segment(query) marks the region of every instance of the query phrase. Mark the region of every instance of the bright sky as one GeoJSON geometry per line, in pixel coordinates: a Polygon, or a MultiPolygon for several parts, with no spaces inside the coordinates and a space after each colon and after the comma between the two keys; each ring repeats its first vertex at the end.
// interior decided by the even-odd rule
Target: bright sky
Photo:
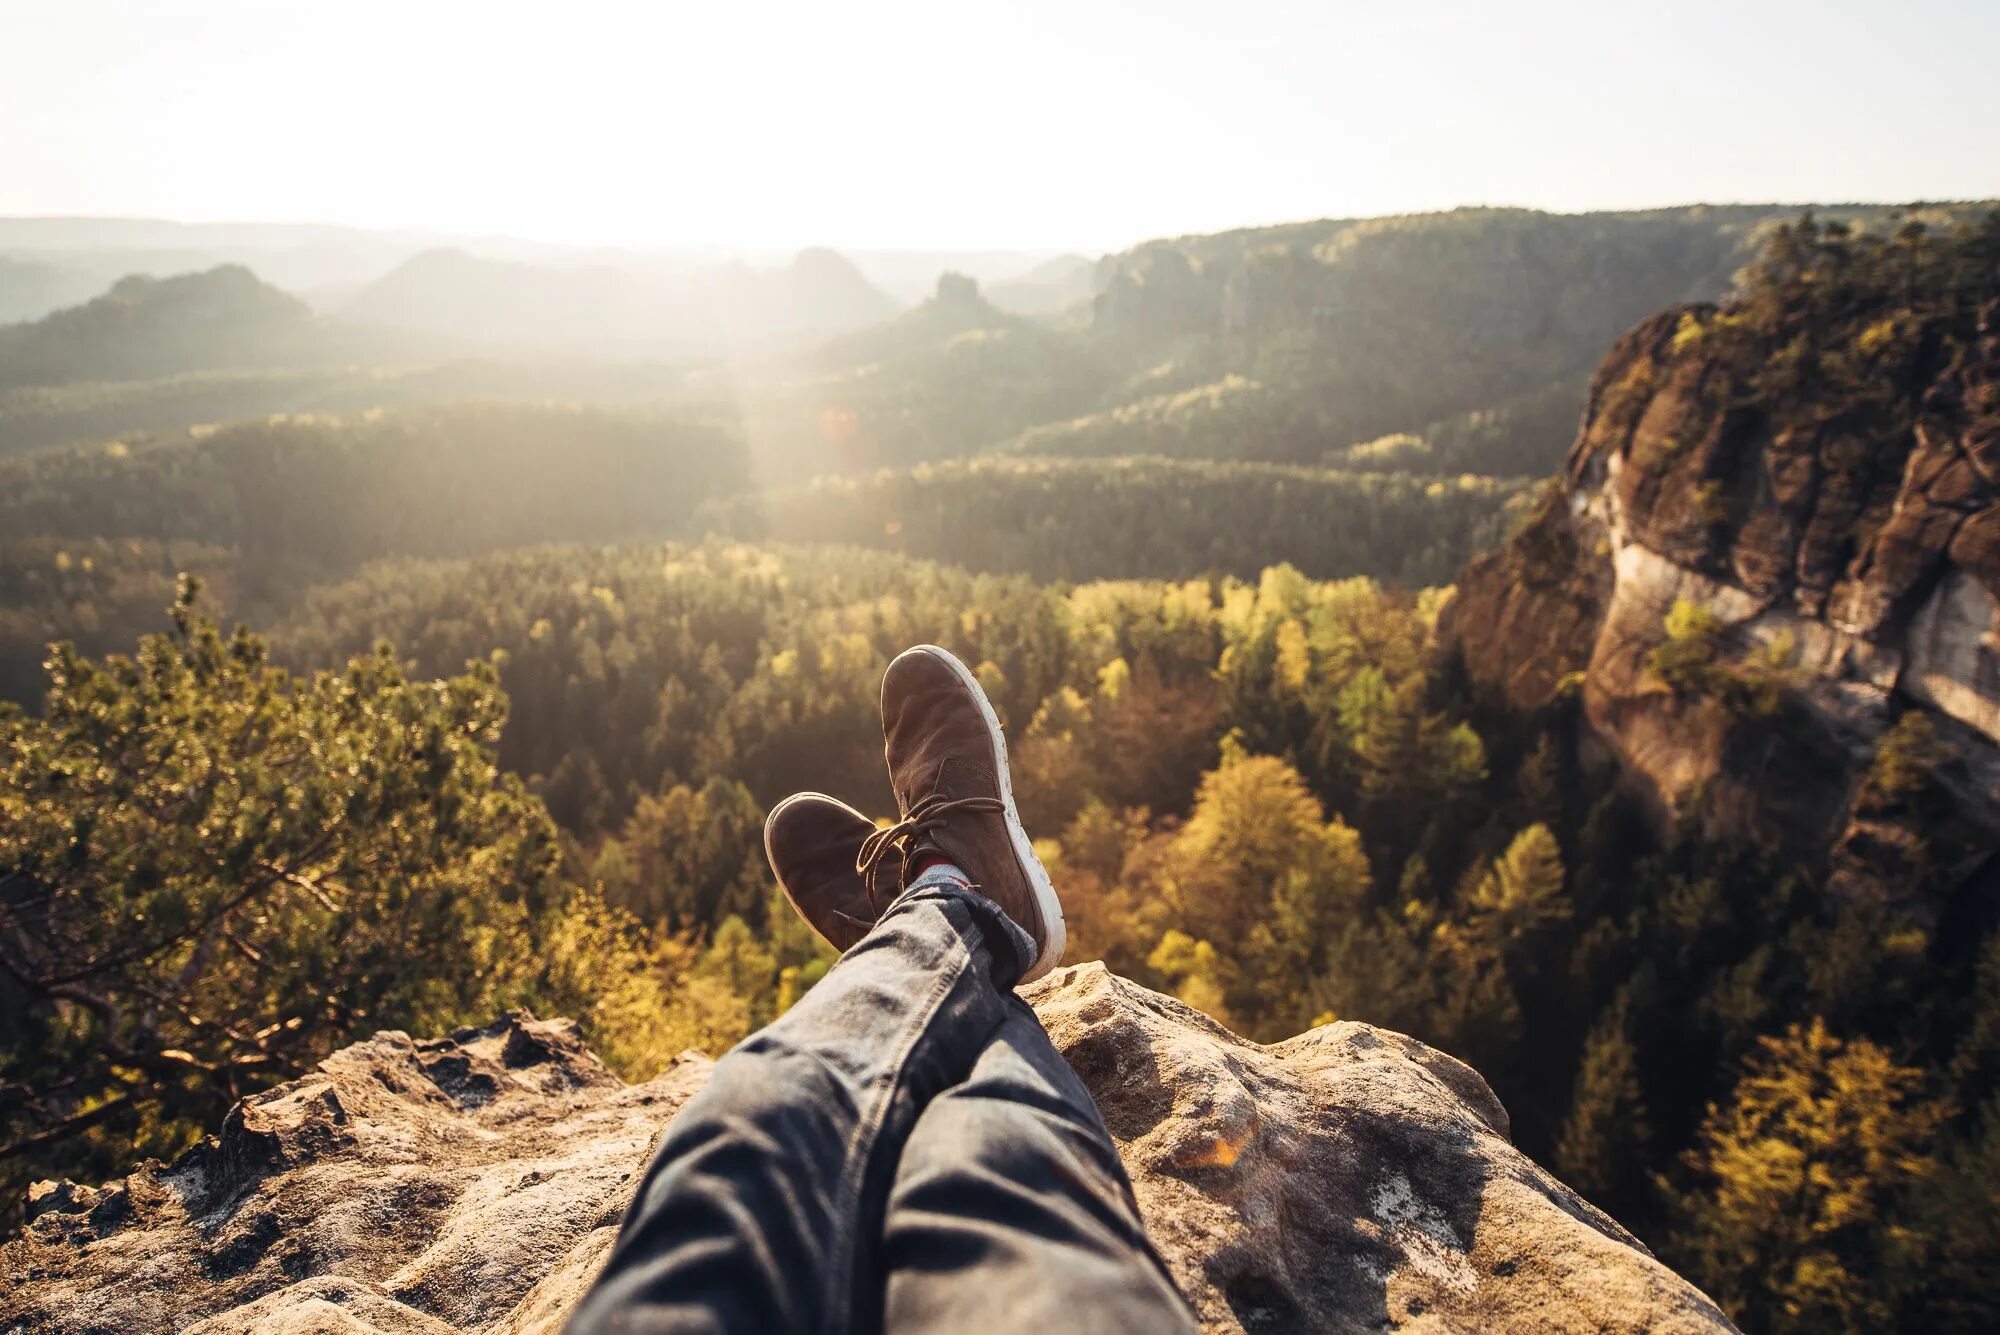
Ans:
{"type": "Polygon", "coordinates": [[[120,214],[199,220],[316,221],[505,233],[557,242],[1110,249],[1152,236],[1295,219],[1504,203],[1570,210],[1706,201],[1906,200],[2000,196],[2000,3],[1995,0],[1379,0],[1155,0],[1145,4],[1090,0],[651,0],[635,3],[420,0],[0,0],[0,214],[120,214]]]}

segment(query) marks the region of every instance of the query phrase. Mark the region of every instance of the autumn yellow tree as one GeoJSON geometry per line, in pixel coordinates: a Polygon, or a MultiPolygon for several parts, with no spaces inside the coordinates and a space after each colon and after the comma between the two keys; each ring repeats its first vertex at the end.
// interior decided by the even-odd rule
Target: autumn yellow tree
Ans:
{"type": "Polygon", "coordinates": [[[1712,1105],[1686,1161],[1693,1182],[1670,1194],[1684,1222],[1675,1239],[1686,1267],[1749,1328],[1779,1332],[1872,1331],[1891,1324],[1897,1287],[1921,1244],[1894,1207],[1908,1188],[1929,1178],[1937,1166],[1930,1147],[1950,1108],[1924,1097],[1922,1071],[1897,1064],[1884,1049],[1865,1039],[1840,1040],[1818,1019],[1761,1041],[1727,1105],[1712,1105]]]}
{"type": "Polygon", "coordinates": [[[1229,746],[1221,766],[1203,777],[1193,812],[1161,861],[1162,894],[1187,934],[1194,940],[1227,943],[1217,948],[1240,965],[1228,1002],[1250,1028],[1294,1031],[1310,1020],[1302,984],[1311,978],[1337,923],[1360,906],[1370,887],[1370,870],[1357,833],[1338,817],[1329,819],[1297,770],[1276,757],[1247,755],[1229,746]]]}

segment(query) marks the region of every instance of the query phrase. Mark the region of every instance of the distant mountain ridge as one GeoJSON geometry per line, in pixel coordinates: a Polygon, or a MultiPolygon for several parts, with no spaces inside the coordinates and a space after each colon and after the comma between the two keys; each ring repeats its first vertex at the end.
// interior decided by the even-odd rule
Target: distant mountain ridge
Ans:
{"type": "Polygon", "coordinates": [[[319,356],[316,320],[306,303],[268,284],[240,265],[160,279],[137,275],[122,279],[103,295],[34,322],[0,328],[0,386],[60,383],[78,380],[121,380],[169,375],[191,370],[281,365],[298,358],[319,356]]]}
{"type": "MultiPolygon", "coordinates": [[[[324,311],[337,308],[399,266],[431,250],[459,250],[486,260],[559,269],[610,269],[637,275],[692,274],[739,265],[761,268],[782,267],[791,257],[769,248],[722,245],[596,246],[543,242],[501,235],[469,235],[422,229],[378,229],[315,223],[183,222],[158,219],[78,216],[0,217],[0,321],[34,319],[97,294],[118,278],[135,272],[162,276],[234,263],[248,266],[266,280],[306,298],[324,311]],[[35,267],[61,279],[46,295],[7,273],[9,262],[35,267]]],[[[921,299],[942,272],[955,269],[994,283],[1025,284],[1024,301],[1045,302],[1049,251],[878,250],[841,248],[840,253],[899,307],[921,299]]]]}
{"type": "Polygon", "coordinates": [[[61,276],[62,286],[40,302],[6,302],[4,271],[0,271],[0,319],[34,319],[97,294],[118,279],[135,273],[161,277],[233,264],[248,267],[268,282],[298,294],[371,280],[438,238],[412,232],[383,232],[321,224],[185,223],[146,219],[75,217],[0,217],[0,259],[38,266],[61,276]]]}
{"type": "MultiPolygon", "coordinates": [[[[831,341],[758,388],[769,429],[758,432],[777,474],[890,466],[991,451],[1096,458],[1136,454],[1302,464],[1346,464],[1354,447],[1402,433],[1418,437],[1410,468],[1512,475],[1547,473],[1558,466],[1581,405],[1581,388],[1605,346],[1634,321],[1681,300],[1720,298],[1787,208],[1693,206],[1686,209],[1565,215],[1522,209],[1479,208],[1361,220],[1335,219],[1149,242],[1098,261],[1086,273],[1059,259],[1041,273],[1091,294],[1056,318],[1015,315],[997,289],[946,294],[892,322],[831,341]]],[[[1977,214],[1979,206],[1835,206],[1827,216],[1879,233],[1913,221],[1948,222],[1977,214]]]]}
{"type": "Polygon", "coordinates": [[[896,313],[898,303],[870,283],[853,263],[831,250],[809,249],[782,268],[756,268],[738,262],[694,273],[646,272],[604,265],[563,267],[488,259],[458,249],[438,249],[416,255],[345,303],[339,312],[348,319],[490,345],[583,347],[600,351],[700,351],[778,337],[837,333],[879,321],[896,313]]]}
{"type": "Polygon", "coordinates": [[[1014,278],[989,284],[987,288],[989,299],[998,307],[1019,314],[1029,315],[1056,314],[1088,301],[1095,292],[1095,263],[1081,255],[1069,254],[1046,260],[1014,278]]]}
{"type": "MultiPolygon", "coordinates": [[[[1099,263],[1093,330],[1127,347],[1138,365],[1172,356],[1174,380],[1151,387],[1154,393],[1212,383],[1233,372],[1284,391],[1306,436],[1322,447],[1403,431],[1587,374],[1606,344],[1637,320],[1667,305],[1721,297],[1772,227],[1798,215],[1795,207],[1693,206],[1686,209],[1564,215],[1525,209],[1478,208],[1361,220],[1330,220],[1150,242],[1099,263]]],[[[1820,211],[1825,219],[1881,230],[1917,220],[1940,226],[1975,215],[1982,205],[1838,206],[1820,211]]],[[[1267,439],[1265,457],[1309,458],[1308,449],[1267,439]]],[[[1565,441],[1553,441],[1545,467],[1553,467],[1565,441]]]]}
{"type": "MultiPolygon", "coordinates": [[[[777,266],[639,251],[566,251],[478,244],[420,250],[363,287],[314,293],[324,319],[305,336],[247,336],[233,349],[196,329],[175,355],[121,360],[76,348],[33,369],[18,331],[0,337],[0,385],[26,385],[323,364],[331,357],[366,370],[467,356],[497,358],[528,372],[566,360],[629,368],[650,361],[675,374],[659,392],[747,420],[775,476],[895,466],[997,450],[1056,456],[1152,455],[1373,468],[1516,475],[1548,472],[1560,462],[1591,366],[1620,330],[1662,306],[1721,296],[1788,207],[1748,205],[1584,214],[1481,208],[1370,219],[1331,219],[1152,241],[1096,261],[1054,255],[992,277],[1006,255],[985,255],[908,312],[898,304],[911,265],[947,256],[810,249],[777,266]],[[1372,442],[1407,434],[1416,444],[1375,449],[1372,442]]],[[[0,450],[316,406],[312,391],[261,384],[202,395],[202,415],[188,417],[183,386],[122,394],[119,404],[0,403],[0,450]]],[[[0,248],[82,227],[66,255],[91,253],[87,241],[158,242],[175,234],[132,222],[0,219],[0,248]]],[[[1832,205],[1821,216],[1874,231],[1968,217],[1982,205],[1832,205]]],[[[190,229],[211,241],[272,242],[264,230],[190,229]]],[[[290,232],[301,246],[333,243],[339,228],[290,232]]]]}

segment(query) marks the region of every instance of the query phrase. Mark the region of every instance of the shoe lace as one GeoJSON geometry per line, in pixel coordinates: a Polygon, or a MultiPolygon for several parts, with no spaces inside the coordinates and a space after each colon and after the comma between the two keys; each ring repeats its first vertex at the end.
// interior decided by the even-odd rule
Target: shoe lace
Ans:
{"type": "Polygon", "coordinates": [[[877,870],[892,848],[898,852],[900,860],[898,887],[906,877],[911,854],[922,836],[946,824],[950,816],[961,812],[998,813],[1005,811],[1005,803],[997,798],[977,796],[955,798],[933,795],[917,802],[903,818],[894,824],[878,829],[865,838],[857,855],[856,868],[866,887],[871,907],[879,914],[882,907],[877,901],[876,890],[877,870]]]}

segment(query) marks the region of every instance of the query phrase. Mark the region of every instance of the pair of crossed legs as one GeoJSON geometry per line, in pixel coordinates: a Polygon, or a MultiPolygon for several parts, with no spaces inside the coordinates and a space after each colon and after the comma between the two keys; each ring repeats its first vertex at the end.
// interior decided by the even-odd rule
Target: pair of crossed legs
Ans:
{"type": "Polygon", "coordinates": [[[790,1012],[721,1059],[707,1085],[672,1121],[636,1196],[606,1270],[572,1324],[572,1331],[1123,1331],[1159,1333],[1193,1329],[1190,1315],[1141,1225],[1125,1171],[1093,1101],[1004,976],[1019,932],[990,901],[943,876],[922,877],[790,1012]]]}

